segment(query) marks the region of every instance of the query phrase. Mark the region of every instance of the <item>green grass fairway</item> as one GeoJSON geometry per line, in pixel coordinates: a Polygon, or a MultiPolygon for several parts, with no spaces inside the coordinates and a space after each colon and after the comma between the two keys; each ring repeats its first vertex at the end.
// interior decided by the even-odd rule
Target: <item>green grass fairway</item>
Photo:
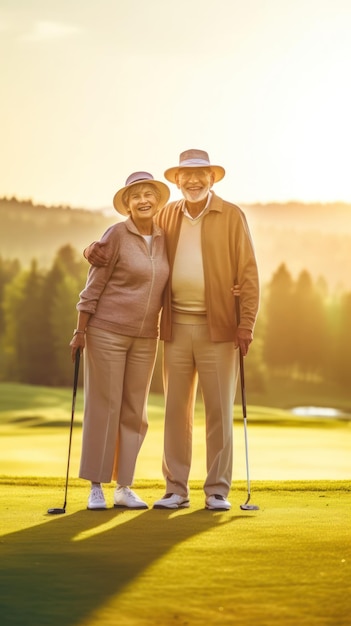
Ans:
{"type": "MultiPolygon", "coordinates": [[[[191,482],[191,509],[173,512],[149,509],[141,512],[109,510],[92,512],[85,510],[87,490],[82,481],[72,479],[69,488],[67,513],[60,516],[47,516],[46,508],[63,504],[63,480],[44,479],[2,478],[1,483],[1,554],[0,569],[1,625],[6,626],[179,626],[232,625],[241,626],[349,626],[351,610],[351,579],[350,484],[345,481],[306,481],[254,482],[251,500],[261,508],[256,512],[242,512],[239,506],[246,498],[246,484],[240,482],[231,493],[232,511],[222,513],[205,511],[201,483],[191,482]]],[[[150,504],[164,492],[162,483],[140,480],[134,488],[150,504]]],[[[112,486],[105,489],[108,502],[112,502],[112,486]]]]}
{"type": "MultiPolygon", "coordinates": [[[[298,418],[275,404],[282,387],[277,385],[263,402],[248,406],[248,428],[252,502],[261,506],[258,512],[244,512],[239,507],[247,499],[243,424],[240,404],[234,408],[234,476],[230,512],[204,511],[205,445],[203,406],[198,402],[195,417],[190,509],[172,512],[153,510],[135,512],[110,509],[100,512],[86,511],[88,487],[85,481],[77,479],[81,444],[83,398],[82,389],[78,392],[73,435],[67,513],[59,516],[47,516],[47,508],[63,506],[72,394],[69,389],[57,389],[2,383],[0,387],[0,430],[1,444],[0,467],[0,626],[223,626],[351,626],[351,576],[350,467],[351,427],[347,398],[339,399],[346,412],[345,419],[298,418]]],[[[135,489],[150,506],[164,493],[161,465],[163,432],[163,398],[151,394],[149,405],[149,430],[137,463],[135,489]]],[[[320,393],[306,388],[299,399],[287,395],[287,406],[321,402],[320,393]]],[[[108,502],[112,505],[113,485],[104,487],[108,502]]],[[[323,406],[333,406],[328,395],[323,406]]]]}
{"type": "MultiPolygon", "coordinates": [[[[293,416],[290,411],[271,406],[248,405],[248,422],[250,465],[252,480],[326,479],[341,480],[350,478],[351,422],[347,419],[319,419],[293,416]]],[[[65,475],[70,423],[72,392],[68,389],[51,389],[35,386],[0,383],[0,433],[2,448],[0,459],[0,475],[53,477],[65,475]]],[[[162,396],[151,394],[149,402],[149,429],[138,459],[136,474],[136,479],[162,480],[161,464],[163,443],[163,423],[164,413],[162,396]]],[[[205,440],[203,406],[198,401],[195,414],[191,480],[202,480],[205,475],[205,440]]],[[[236,405],[233,412],[234,420],[234,480],[245,480],[245,459],[242,411],[240,405],[236,405]]],[[[76,477],[78,473],[81,444],[81,431],[83,408],[83,394],[80,388],[77,397],[71,457],[71,476],[76,477]]]]}

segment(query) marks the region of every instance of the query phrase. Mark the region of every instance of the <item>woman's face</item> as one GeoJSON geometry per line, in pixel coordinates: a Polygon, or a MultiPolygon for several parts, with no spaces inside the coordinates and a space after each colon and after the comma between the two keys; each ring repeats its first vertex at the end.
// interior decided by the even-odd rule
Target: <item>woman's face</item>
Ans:
{"type": "Polygon", "coordinates": [[[136,185],[136,186],[130,190],[128,200],[128,209],[132,218],[136,225],[148,222],[152,220],[158,209],[159,200],[156,195],[156,194],[151,185],[147,184],[136,185]]]}

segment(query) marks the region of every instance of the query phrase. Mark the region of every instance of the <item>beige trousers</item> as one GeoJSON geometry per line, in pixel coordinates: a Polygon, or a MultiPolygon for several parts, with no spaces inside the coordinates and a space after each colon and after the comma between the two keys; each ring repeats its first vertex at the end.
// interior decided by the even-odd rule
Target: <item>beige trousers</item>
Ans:
{"type": "Polygon", "coordinates": [[[157,340],[148,338],[134,338],[95,328],[89,327],[86,336],[86,347],[84,351],[84,414],[82,448],[79,477],[95,482],[110,482],[113,477],[123,486],[132,485],[137,457],[148,428],[147,409],[147,400],[156,356],[157,340]]]}
{"type": "Polygon", "coordinates": [[[207,476],[203,487],[206,495],[218,494],[226,497],[231,487],[233,456],[233,407],[239,367],[239,354],[232,342],[212,342],[209,337],[209,333],[205,317],[198,316],[198,324],[184,323],[173,323],[173,341],[164,342],[165,417],[163,472],[166,482],[166,493],[176,493],[182,496],[187,496],[189,491],[188,482],[191,465],[192,449],[193,419],[198,377],[200,382],[205,408],[206,430],[206,456],[207,476]]]}

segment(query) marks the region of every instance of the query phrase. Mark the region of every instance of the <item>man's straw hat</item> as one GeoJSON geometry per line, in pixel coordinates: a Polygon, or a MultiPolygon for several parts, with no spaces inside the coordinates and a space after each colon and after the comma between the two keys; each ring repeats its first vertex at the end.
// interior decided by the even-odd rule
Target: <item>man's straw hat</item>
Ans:
{"type": "Polygon", "coordinates": [[[181,153],[179,159],[179,164],[178,166],[167,169],[164,173],[165,178],[172,183],[176,182],[175,178],[180,168],[208,168],[215,174],[214,182],[220,181],[225,175],[225,170],[223,167],[216,165],[212,165],[210,162],[208,153],[204,151],[196,149],[190,149],[181,153]]]}

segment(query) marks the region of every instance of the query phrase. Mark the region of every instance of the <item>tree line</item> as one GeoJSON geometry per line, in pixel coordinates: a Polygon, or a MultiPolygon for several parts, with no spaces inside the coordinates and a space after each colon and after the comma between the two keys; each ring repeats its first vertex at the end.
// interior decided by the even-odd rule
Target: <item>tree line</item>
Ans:
{"type": "MultiPolygon", "coordinates": [[[[263,390],[267,375],[274,374],[335,383],[345,390],[349,387],[351,359],[351,292],[329,294],[327,285],[324,279],[313,280],[308,271],[304,270],[294,279],[285,264],[281,264],[274,273],[269,282],[262,286],[261,306],[255,331],[255,338],[246,361],[246,373],[252,389],[263,390]]],[[[87,263],[71,245],[66,245],[58,250],[49,269],[41,269],[34,259],[29,268],[23,268],[18,260],[7,260],[0,257],[0,380],[47,386],[70,386],[72,379],[72,363],[70,359],[69,343],[76,323],[78,295],[85,283],[88,267],[87,263]]],[[[162,392],[162,375],[161,371],[162,345],[161,341],[151,391],[162,392]]]]}

